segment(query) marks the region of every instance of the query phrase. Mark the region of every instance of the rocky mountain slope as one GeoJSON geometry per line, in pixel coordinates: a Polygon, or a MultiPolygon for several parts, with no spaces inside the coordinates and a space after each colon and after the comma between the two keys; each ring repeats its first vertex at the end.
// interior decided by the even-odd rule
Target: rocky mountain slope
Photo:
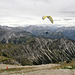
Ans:
{"type": "Polygon", "coordinates": [[[22,28],[24,27],[9,27],[5,26],[7,27],[3,26],[0,26],[0,42],[3,43],[11,43],[9,42],[17,44],[15,43],[22,43],[26,41],[28,39],[32,37],[36,37],[34,36],[39,37],[44,37],[53,39],[66,38],[61,32],[52,32],[51,29],[50,31],[48,27],[44,28],[46,27],[31,26],[27,27],[22,28]]]}
{"type": "Polygon", "coordinates": [[[54,63],[63,62],[68,62],[75,59],[75,42],[70,40],[62,39],[58,39],[54,40],[43,38],[32,38],[28,40],[27,39],[26,43],[20,44],[0,44],[0,55],[3,56],[7,57],[8,58],[12,58],[12,59],[17,61],[19,63],[23,65],[32,64],[37,64],[35,65],[40,64],[54,63]]]}
{"type": "Polygon", "coordinates": [[[28,39],[32,37],[33,37],[35,36],[30,33],[22,30],[22,29],[10,27],[2,27],[1,25],[0,30],[0,42],[4,44],[5,43],[10,43],[10,42],[15,44],[18,43],[22,43],[26,41],[28,39]]]}
{"type": "MultiPolygon", "coordinates": [[[[26,28],[18,27],[14,28],[12,27],[0,26],[0,63],[8,63],[8,61],[12,62],[13,60],[13,64],[15,64],[28,65],[37,64],[35,65],[42,64],[53,63],[66,62],[70,62],[71,60],[75,60],[75,41],[70,39],[68,39],[69,36],[66,37],[66,35],[68,32],[69,30],[69,32],[73,30],[73,37],[72,39],[74,38],[74,29],[72,28],[67,29],[65,28],[61,28],[57,30],[53,30],[53,31],[46,29],[48,28],[43,29],[41,26],[41,28],[33,27],[35,26],[31,27],[30,25],[27,30],[27,26],[26,28]]],[[[9,64],[11,64],[10,62],[9,64]]]]}
{"type": "Polygon", "coordinates": [[[75,27],[62,27],[60,28],[59,28],[55,31],[58,32],[59,32],[71,39],[74,40],[75,40],[75,27]]]}
{"type": "Polygon", "coordinates": [[[55,38],[59,38],[64,37],[62,38],[66,37],[70,39],[75,40],[75,26],[71,27],[65,27],[51,26],[45,26],[47,27],[39,26],[41,27],[37,26],[29,26],[25,28],[25,30],[35,35],[36,36],[37,36],[41,35],[45,37],[52,38],[52,39],[55,38]],[[48,34],[47,35],[44,33],[48,32],[48,34]]]}

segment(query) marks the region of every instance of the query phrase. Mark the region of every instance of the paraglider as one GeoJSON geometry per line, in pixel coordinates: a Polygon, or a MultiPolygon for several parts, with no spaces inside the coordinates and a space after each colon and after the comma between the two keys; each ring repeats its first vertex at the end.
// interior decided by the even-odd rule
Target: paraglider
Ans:
{"type": "MultiPolygon", "coordinates": [[[[45,20],[43,19],[48,18],[53,25],[53,18],[50,16],[43,16],[42,19],[45,20]]],[[[48,34],[50,32],[46,31],[45,34],[48,34]]]]}
{"type": "Polygon", "coordinates": [[[43,16],[42,19],[45,20],[43,19],[48,18],[51,22],[53,25],[53,20],[51,16],[43,16]]]}
{"type": "Polygon", "coordinates": [[[45,33],[48,34],[47,30],[45,33]]]}

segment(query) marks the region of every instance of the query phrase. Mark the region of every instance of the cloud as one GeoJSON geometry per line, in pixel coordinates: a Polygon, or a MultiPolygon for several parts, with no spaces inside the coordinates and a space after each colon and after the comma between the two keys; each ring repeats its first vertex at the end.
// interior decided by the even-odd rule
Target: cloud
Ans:
{"type": "Polygon", "coordinates": [[[66,21],[70,21],[74,19],[72,19],[63,19],[66,21]]]}
{"type": "Polygon", "coordinates": [[[46,19],[45,21],[42,21],[42,19],[41,20],[42,16],[44,16],[44,15],[49,15],[52,16],[54,18],[56,17],[56,19],[53,20],[57,22],[55,22],[57,24],[59,21],[61,24],[62,20],[65,20],[63,22],[65,22],[65,21],[72,21],[70,17],[74,17],[73,19],[75,19],[75,1],[74,0],[72,1],[72,0],[0,0],[0,24],[15,24],[15,25],[18,25],[19,24],[20,25],[20,24],[40,24],[41,23],[42,24],[46,23],[46,24],[49,23],[46,19]],[[68,18],[65,18],[65,17],[68,17],[68,18]],[[59,16],[60,18],[58,18],[59,16]],[[68,19],[69,17],[70,19],[68,19]],[[64,17],[64,18],[63,17],[64,17]]]}
{"type": "Polygon", "coordinates": [[[43,2],[48,3],[52,1],[50,0],[32,0],[30,1],[39,2],[43,2]]]}
{"type": "Polygon", "coordinates": [[[56,19],[53,21],[62,21],[60,19],[56,19]]]}
{"type": "Polygon", "coordinates": [[[69,14],[67,13],[71,14],[75,14],[75,11],[59,11],[62,13],[66,13],[69,14]]]}
{"type": "Polygon", "coordinates": [[[68,17],[69,18],[70,17],[74,17],[75,19],[75,11],[60,11],[61,14],[68,17]]]}

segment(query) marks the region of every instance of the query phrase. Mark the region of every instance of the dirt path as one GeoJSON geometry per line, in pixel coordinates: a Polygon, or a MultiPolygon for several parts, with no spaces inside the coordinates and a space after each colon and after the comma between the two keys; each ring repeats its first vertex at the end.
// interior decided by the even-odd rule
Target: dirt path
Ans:
{"type": "MultiPolygon", "coordinates": [[[[56,70],[58,69],[54,70],[53,69],[51,70],[44,70],[32,72],[24,74],[25,75],[75,75],[75,70],[71,70],[65,69],[67,70],[63,69],[60,69],[56,70]]],[[[19,75],[19,74],[18,73],[18,75],[19,75]]]]}
{"type": "Polygon", "coordinates": [[[50,69],[51,67],[58,66],[58,64],[46,64],[46,65],[38,65],[38,66],[17,66],[17,65],[6,65],[6,64],[0,64],[0,70],[5,69],[4,71],[0,72],[0,75],[75,75],[75,70],[69,70],[69,69],[50,69]],[[20,70],[10,70],[11,68],[19,68],[20,69],[21,68],[24,68],[20,70]],[[9,70],[7,70],[7,66],[8,66],[9,70]],[[10,71],[9,70],[10,70],[10,71]]]}

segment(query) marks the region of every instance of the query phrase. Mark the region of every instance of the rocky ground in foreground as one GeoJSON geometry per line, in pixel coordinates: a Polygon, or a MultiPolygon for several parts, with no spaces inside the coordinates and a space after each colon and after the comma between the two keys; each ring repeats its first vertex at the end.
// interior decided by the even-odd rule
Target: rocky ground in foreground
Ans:
{"type": "Polygon", "coordinates": [[[75,69],[70,70],[72,69],[51,69],[53,68],[61,65],[57,64],[48,64],[44,65],[32,66],[22,66],[12,65],[0,64],[0,75],[75,75],[75,69]],[[8,70],[7,68],[8,66],[8,70]]]}

